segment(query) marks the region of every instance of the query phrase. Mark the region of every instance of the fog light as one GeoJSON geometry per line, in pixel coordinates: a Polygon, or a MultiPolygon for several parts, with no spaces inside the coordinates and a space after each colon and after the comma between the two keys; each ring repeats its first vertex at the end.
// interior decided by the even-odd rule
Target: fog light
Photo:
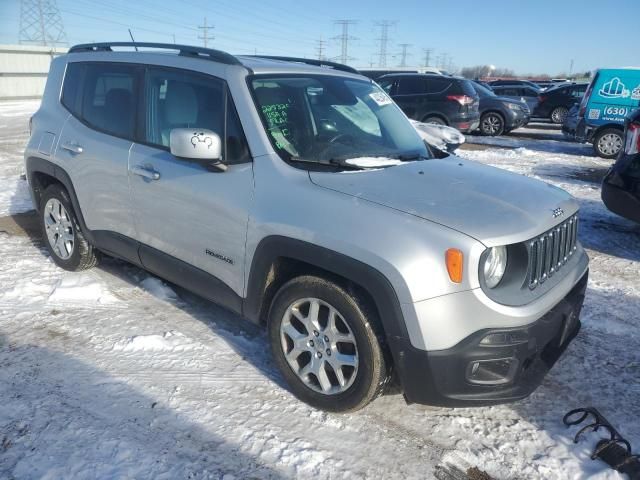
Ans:
{"type": "Polygon", "coordinates": [[[509,383],[515,375],[518,364],[518,360],[514,358],[502,358],[504,359],[481,360],[473,361],[468,364],[466,377],[469,382],[484,385],[497,385],[509,383]]]}
{"type": "Polygon", "coordinates": [[[486,346],[511,346],[529,342],[528,341],[529,337],[527,332],[523,330],[511,331],[491,333],[482,338],[479,345],[486,346]]]}

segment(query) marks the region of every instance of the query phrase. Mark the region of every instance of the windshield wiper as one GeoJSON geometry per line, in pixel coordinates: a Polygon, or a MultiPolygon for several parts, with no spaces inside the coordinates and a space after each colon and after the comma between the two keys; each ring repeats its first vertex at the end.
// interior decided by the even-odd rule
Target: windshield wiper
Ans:
{"type": "Polygon", "coordinates": [[[404,162],[405,161],[423,160],[427,160],[431,159],[431,158],[424,155],[425,154],[415,153],[417,154],[397,155],[399,156],[395,157],[404,162]]]}
{"type": "Polygon", "coordinates": [[[342,167],[347,169],[354,170],[361,170],[367,168],[347,163],[345,160],[332,158],[328,160],[328,163],[324,162],[297,157],[293,156],[289,158],[289,161],[293,162],[311,164],[329,166],[334,165],[342,167]]]}

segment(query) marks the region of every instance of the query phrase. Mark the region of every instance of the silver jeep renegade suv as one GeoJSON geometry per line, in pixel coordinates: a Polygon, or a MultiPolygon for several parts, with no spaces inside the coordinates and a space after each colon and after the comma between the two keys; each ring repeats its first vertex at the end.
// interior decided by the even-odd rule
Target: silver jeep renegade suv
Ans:
{"type": "Polygon", "coordinates": [[[95,266],[101,252],[124,259],[267,327],[275,361],[295,396],[322,410],[341,411],[358,410],[385,391],[402,391],[407,401],[448,406],[486,405],[526,398],[537,386],[579,330],[579,315],[587,282],[588,258],[578,240],[578,204],[568,193],[544,183],[436,152],[422,141],[404,114],[376,84],[345,65],[286,58],[237,56],[214,50],[176,45],[151,44],[107,43],[74,46],[67,55],[53,59],[41,107],[32,119],[32,133],[25,155],[28,178],[50,254],[59,267],[74,271],[95,266]]]}

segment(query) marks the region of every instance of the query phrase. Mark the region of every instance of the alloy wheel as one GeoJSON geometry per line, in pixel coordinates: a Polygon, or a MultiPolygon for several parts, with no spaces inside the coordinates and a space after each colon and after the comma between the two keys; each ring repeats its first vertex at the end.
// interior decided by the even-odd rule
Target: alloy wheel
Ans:
{"type": "Polygon", "coordinates": [[[327,395],[337,394],[346,391],[353,383],[357,374],[359,359],[355,337],[347,322],[337,309],[326,302],[317,298],[305,298],[294,301],[287,309],[280,324],[280,339],[283,352],[289,366],[302,382],[314,391],[327,395]]]}
{"type": "Polygon", "coordinates": [[[482,123],[482,130],[484,134],[491,135],[495,135],[501,130],[502,126],[502,121],[497,116],[493,115],[488,115],[483,118],[482,123]]]}
{"type": "Polygon", "coordinates": [[[73,253],[75,244],[75,237],[71,218],[65,208],[59,200],[55,198],[51,198],[46,203],[43,214],[45,227],[48,241],[53,251],[60,259],[65,260],[71,257],[73,253]]]}
{"type": "Polygon", "coordinates": [[[554,123],[563,123],[568,113],[567,109],[563,107],[559,107],[559,108],[554,109],[552,113],[551,118],[554,123]]]}

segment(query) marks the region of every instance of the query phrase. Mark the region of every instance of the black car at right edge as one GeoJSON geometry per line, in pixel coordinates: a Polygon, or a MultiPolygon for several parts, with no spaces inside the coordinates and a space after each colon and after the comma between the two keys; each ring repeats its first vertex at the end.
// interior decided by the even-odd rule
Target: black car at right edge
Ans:
{"type": "Polygon", "coordinates": [[[615,163],[605,177],[602,187],[602,200],[610,211],[626,218],[640,223],[640,110],[635,110],[625,121],[625,130],[624,147],[620,152],[615,163]]]}

